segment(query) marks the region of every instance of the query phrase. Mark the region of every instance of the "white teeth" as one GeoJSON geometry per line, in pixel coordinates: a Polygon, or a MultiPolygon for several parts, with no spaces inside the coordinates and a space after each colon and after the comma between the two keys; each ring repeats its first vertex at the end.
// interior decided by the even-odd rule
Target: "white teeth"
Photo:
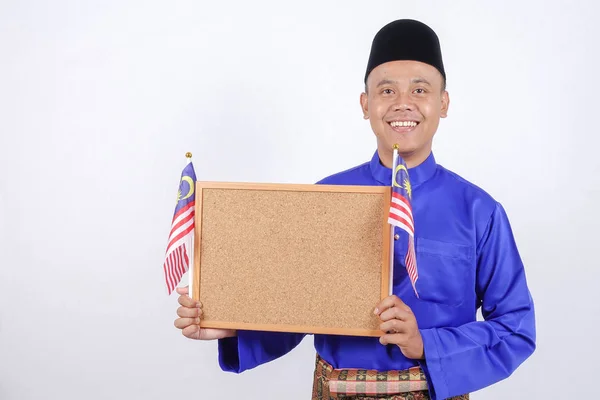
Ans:
{"type": "Polygon", "coordinates": [[[393,127],[414,127],[418,124],[416,122],[412,121],[394,121],[389,124],[393,127]]]}

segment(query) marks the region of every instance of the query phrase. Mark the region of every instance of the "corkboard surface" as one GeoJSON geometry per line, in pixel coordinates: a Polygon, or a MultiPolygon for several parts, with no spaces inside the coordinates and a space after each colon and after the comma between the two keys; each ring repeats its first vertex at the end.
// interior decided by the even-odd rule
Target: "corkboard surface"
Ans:
{"type": "Polygon", "coordinates": [[[379,187],[272,184],[268,185],[207,183],[197,182],[197,197],[194,296],[203,303],[204,317],[201,325],[205,327],[378,336],[380,321],[372,312],[377,303],[386,295],[389,279],[389,226],[386,221],[386,213],[389,206],[389,188],[379,187]]]}

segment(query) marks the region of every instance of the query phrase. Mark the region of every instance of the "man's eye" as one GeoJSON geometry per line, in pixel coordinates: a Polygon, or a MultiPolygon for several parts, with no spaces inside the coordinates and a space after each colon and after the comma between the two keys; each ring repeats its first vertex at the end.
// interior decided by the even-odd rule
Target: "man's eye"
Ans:
{"type": "Polygon", "coordinates": [[[424,94],[425,92],[425,90],[421,88],[418,89],[417,90],[416,88],[415,93],[420,94],[424,94]]]}
{"type": "Polygon", "coordinates": [[[391,94],[394,92],[390,89],[385,89],[381,92],[384,94],[391,94]]]}

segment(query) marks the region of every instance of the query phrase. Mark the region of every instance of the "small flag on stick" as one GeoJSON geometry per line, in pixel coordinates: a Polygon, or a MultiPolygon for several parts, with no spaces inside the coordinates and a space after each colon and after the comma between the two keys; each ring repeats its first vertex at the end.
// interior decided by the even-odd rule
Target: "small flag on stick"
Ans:
{"type": "MultiPolygon", "coordinates": [[[[405,259],[406,268],[416,295],[418,298],[418,293],[416,289],[416,283],[418,276],[415,250],[414,245],[414,222],[411,203],[412,197],[412,191],[407,167],[403,159],[398,154],[397,149],[394,149],[394,158],[392,176],[392,195],[388,220],[391,225],[401,228],[408,233],[408,248],[405,259]]],[[[389,279],[393,279],[392,275],[389,279]]]]}
{"type": "Polygon", "coordinates": [[[188,271],[193,248],[193,242],[195,222],[195,187],[196,177],[193,165],[191,161],[191,154],[187,152],[188,163],[182,172],[177,198],[177,202],[173,218],[163,268],[169,296],[179,283],[183,275],[188,271]]]}

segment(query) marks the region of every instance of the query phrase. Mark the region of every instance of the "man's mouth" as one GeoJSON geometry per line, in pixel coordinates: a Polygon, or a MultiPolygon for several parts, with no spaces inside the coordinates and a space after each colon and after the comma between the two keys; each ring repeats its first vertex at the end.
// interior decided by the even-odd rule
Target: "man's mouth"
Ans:
{"type": "Polygon", "coordinates": [[[416,121],[411,120],[409,121],[392,121],[388,122],[394,131],[399,132],[408,132],[413,130],[419,123],[420,122],[416,121]]]}

